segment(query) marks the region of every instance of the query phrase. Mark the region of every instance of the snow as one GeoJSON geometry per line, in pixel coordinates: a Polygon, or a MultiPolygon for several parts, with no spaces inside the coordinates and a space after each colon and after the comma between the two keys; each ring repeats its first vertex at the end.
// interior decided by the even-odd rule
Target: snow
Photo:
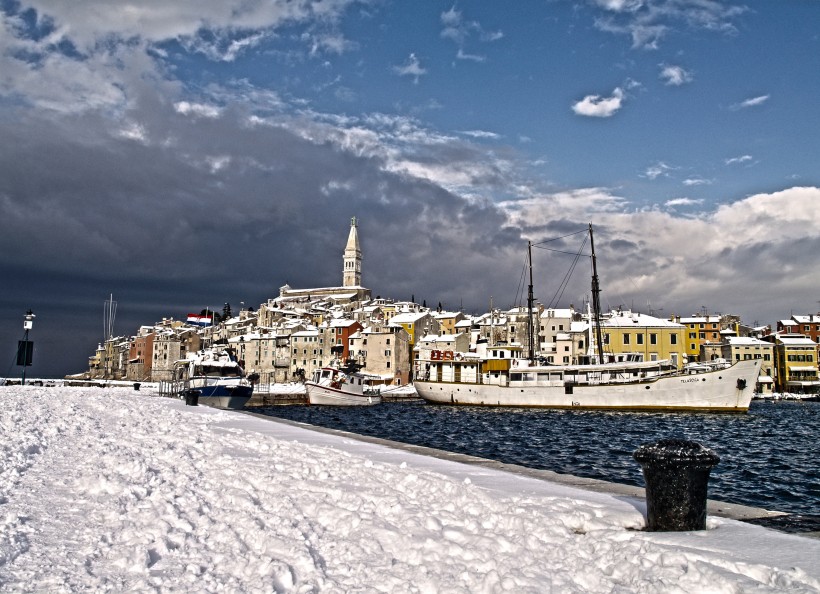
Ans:
{"type": "Polygon", "coordinates": [[[677,533],[644,533],[643,503],[623,497],[585,491],[503,471],[458,463],[238,412],[220,411],[125,388],[0,387],[0,591],[29,592],[460,592],[820,592],[820,541],[711,516],[706,531],[677,533]]]}

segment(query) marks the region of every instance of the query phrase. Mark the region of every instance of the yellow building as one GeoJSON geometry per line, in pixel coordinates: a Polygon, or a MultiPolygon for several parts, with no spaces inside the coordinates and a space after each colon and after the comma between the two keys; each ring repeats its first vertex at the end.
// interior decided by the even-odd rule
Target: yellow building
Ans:
{"type": "Polygon", "coordinates": [[[685,351],[689,361],[699,361],[701,354],[701,347],[708,343],[717,344],[721,342],[721,315],[696,315],[689,317],[677,317],[676,321],[685,327],[685,351]]]}
{"type": "Polygon", "coordinates": [[[809,338],[799,334],[776,334],[772,336],[774,340],[776,374],[776,387],[780,392],[799,393],[816,393],[820,387],[820,382],[818,376],[817,343],[809,338]]]}
{"type": "Polygon", "coordinates": [[[678,367],[682,367],[686,362],[686,346],[683,342],[685,327],[675,322],[629,311],[615,311],[602,320],[602,331],[605,354],[618,355],[641,355],[644,361],[668,360],[678,367]]]}

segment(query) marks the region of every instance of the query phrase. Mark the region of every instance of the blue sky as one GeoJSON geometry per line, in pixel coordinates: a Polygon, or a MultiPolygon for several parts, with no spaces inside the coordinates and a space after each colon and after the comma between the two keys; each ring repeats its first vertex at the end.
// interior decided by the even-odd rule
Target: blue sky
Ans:
{"type": "MultiPolygon", "coordinates": [[[[820,90],[820,1],[606,0],[495,2],[214,1],[117,3],[100,1],[1,0],[0,8],[0,258],[0,342],[13,348],[21,316],[30,306],[38,315],[44,375],[82,366],[101,336],[103,300],[112,292],[119,301],[118,333],[133,334],[137,325],[228,302],[255,306],[278,294],[278,286],[324,286],[338,284],[349,217],[358,216],[365,257],[364,283],[377,294],[480,311],[490,302],[512,306],[526,240],[537,241],[595,224],[604,303],[665,315],[705,310],[740,314],[749,324],[819,311],[820,188],[817,101],[820,90]]],[[[536,284],[538,296],[551,296],[568,263],[545,257],[536,284]]],[[[578,274],[565,302],[580,305],[588,295],[587,274],[578,274]]]]}

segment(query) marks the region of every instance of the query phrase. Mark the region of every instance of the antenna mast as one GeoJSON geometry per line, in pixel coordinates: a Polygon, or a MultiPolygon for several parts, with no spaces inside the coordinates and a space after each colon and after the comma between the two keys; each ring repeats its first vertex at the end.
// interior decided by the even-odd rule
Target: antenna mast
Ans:
{"type": "Polygon", "coordinates": [[[107,341],[113,338],[114,325],[116,314],[117,302],[113,300],[113,294],[111,294],[109,300],[104,301],[104,341],[107,341]]]}
{"type": "Polygon", "coordinates": [[[593,233],[591,222],[589,225],[589,232],[592,262],[592,291],[594,326],[595,326],[597,347],[599,360],[599,364],[605,363],[601,326],[600,291],[597,269],[597,262],[594,248],[593,233]]]}
{"type": "Polygon", "coordinates": [[[528,332],[528,358],[531,363],[535,361],[533,333],[534,335],[533,320],[532,318],[533,314],[534,303],[533,288],[532,265],[532,254],[531,249],[532,245],[531,241],[528,241],[529,282],[528,291],[528,298],[527,302],[528,316],[527,326],[528,332]]]}

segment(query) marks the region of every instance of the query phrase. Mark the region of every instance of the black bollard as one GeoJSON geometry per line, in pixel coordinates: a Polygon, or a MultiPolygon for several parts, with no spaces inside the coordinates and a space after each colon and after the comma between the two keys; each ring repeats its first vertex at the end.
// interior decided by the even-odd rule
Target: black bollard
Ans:
{"type": "Polygon", "coordinates": [[[642,445],[633,454],[634,459],[641,464],[646,486],[647,520],[647,531],[677,531],[704,530],[706,526],[707,487],[711,468],[720,461],[719,456],[713,451],[695,442],[679,439],[665,439],[655,443],[642,445]]]}
{"type": "Polygon", "coordinates": [[[139,391],[140,387],[140,383],[136,382],[133,384],[133,388],[135,391],[139,391]]]}
{"type": "Polygon", "coordinates": [[[198,399],[200,392],[194,389],[187,389],[184,393],[186,405],[193,406],[198,406],[198,399]]]}

